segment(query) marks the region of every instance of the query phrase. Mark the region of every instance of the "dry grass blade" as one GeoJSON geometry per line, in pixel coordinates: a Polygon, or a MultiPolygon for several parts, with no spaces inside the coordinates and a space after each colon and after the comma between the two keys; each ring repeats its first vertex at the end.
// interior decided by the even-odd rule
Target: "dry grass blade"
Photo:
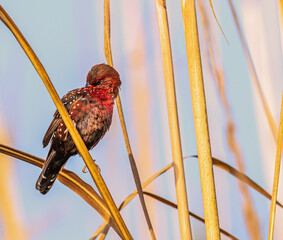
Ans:
{"type": "Polygon", "coordinates": [[[186,189],[185,177],[183,164],[183,160],[179,127],[176,98],[174,78],[172,57],[168,23],[167,15],[166,6],[165,0],[156,0],[156,4],[158,21],[161,48],[163,68],[165,84],[167,105],[169,121],[172,153],[174,164],[174,170],[176,190],[177,200],[179,207],[178,209],[179,223],[181,235],[181,239],[191,239],[191,230],[188,211],[188,205],[186,189]]]}
{"type": "MultiPolygon", "coordinates": [[[[149,192],[145,192],[144,190],[144,194],[161,202],[176,209],[178,208],[176,204],[170,201],[155,194],[149,192]]],[[[224,230],[220,228],[220,232],[224,235],[234,240],[238,240],[238,238],[237,238],[231,234],[224,230]]],[[[197,215],[190,211],[189,213],[191,217],[192,217],[201,222],[205,223],[205,220],[197,215]]]]}
{"type": "MultiPolygon", "coordinates": [[[[124,117],[121,100],[119,95],[118,94],[116,101],[119,116],[125,142],[126,147],[128,154],[129,160],[133,174],[136,186],[138,191],[139,197],[145,217],[150,233],[152,239],[156,239],[156,238],[152,225],[147,208],[145,202],[142,190],[141,183],[138,171],[133,154],[132,153],[131,147],[125,122],[124,117]]],[[[113,66],[110,39],[110,1],[108,0],[104,0],[104,46],[105,56],[109,65],[113,66]]]]}
{"type": "MultiPolygon", "coordinates": [[[[228,164],[216,158],[212,157],[213,163],[214,166],[219,168],[229,173],[240,181],[248,185],[256,191],[264,196],[270,200],[272,196],[264,189],[250,178],[248,176],[234,168],[228,164]]],[[[277,205],[283,208],[283,204],[281,202],[277,201],[277,205]]],[[[196,155],[191,155],[190,157],[194,158],[198,158],[198,156],[196,155]]],[[[184,157],[187,158],[189,158],[188,157],[184,157]]]]}
{"type": "Polygon", "coordinates": [[[278,130],[268,105],[264,94],[261,88],[252,58],[251,57],[248,46],[245,39],[243,32],[240,25],[236,11],[233,4],[232,0],[228,0],[229,5],[236,25],[237,29],[244,51],[253,79],[258,93],[265,113],[267,119],[269,124],[269,126],[273,135],[274,141],[278,140],[277,139],[277,136],[278,130]]]}
{"type": "MultiPolygon", "coordinates": [[[[84,199],[91,206],[107,221],[108,221],[115,231],[120,235],[119,231],[115,223],[111,217],[110,213],[107,206],[101,197],[97,194],[93,188],[82,180],[74,173],[65,169],[59,172],[58,180],[61,182],[84,199]]],[[[43,164],[44,164],[44,160],[35,156],[29,154],[13,148],[0,144],[0,153],[2,153],[21,160],[36,166],[42,168],[43,164]]]]}
{"type": "Polygon", "coordinates": [[[106,236],[108,232],[110,227],[109,226],[107,222],[105,221],[104,223],[100,225],[100,226],[92,236],[90,239],[90,240],[94,240],[97,239],[98,235],[99,237],[100,235],[99,240],[103,240],[106,236]]]}
{"type": "Polygon", "coordinates": [[[216,197],[214,179],[211,154],[209,134],[207,118],[206,106],[202,70],[197,25],[195,6],[195,0],[182,0],[182,10],[185,35],[188,66],[192,100],[196,139],[199,161],[199,165],[202,191],[206,231],[207,239],[212,240],[220,239],[218,215],[216,197]]]}
{"type": "Polygon", "coordinates": [[[213,12],[213,14],[218,26],[220,29],[228,45],[229,45],[229,42],[220,24],[215,13],[213,5],[211,0],[209,0],[212,12],[213,12]]]}
{"type": "Polygon", "coordinates": [[[279,179],[281,156],[283,144],[283,91],[282,94],[281,109],[279,127],[279,132],[277,142],[277,146],[275,164],[274,176],[273,185],[273,190],[271,204],[270,212],[269,229],[269,238],[267,239],[272,240],[273,238],[275,221],[276,203],[278,189],[279,179]]]}
{"type": "Polygon", "coordinates": [[[1,19],[14,35],[17,40],[23,49],[38,73],[46,87],[59,112],[77,148],[79,153],[82,157],[101,195],[107,204],[112,216],[118,227],[121,232],[122,236],[126,239],[131,239],[131,236],[122,218],[119,213],[110,193],[107,187],[87,149],[64,106],[63,105],[45,70],[43,66],[34,52],[20,31],[10,17],[5,11],[0,4],[0,11],[1,19]]]}
{"type": "MultiPolygon", "coordinates": [[[[198,3],[200,12],[202,27],[204,34],[206,43],[205,46],[208,50],[203,53],[207,56],[203,59],[205,59],[217,84],[218,89],[221,101],[225,111],[226,119],[226,136],[228,144],[230,150],[234,156],[238,167],[241,172],[245,172],[245,167],[244,160],[242,155],[241,150],[235,136],[235,125],[230,105],[227,97],[225,91],[224,82],[225,78],[222,64],[220,60],[218,50],[214,38],[214,33],[209,21],[205,8],[201,0],[199,0],[198,3]]],[[[245,217],[246,226],[251,238],[256,239],[260,239],[260,228],[259,219],[255,210],[254,207],[251,196],[247,187],[241,180],[239,183],[240,192],[243,198],[243,213],[245,217]]]]}
{"type": "MultiPolygon", "coordinates": [[[[271,200],[271,194],[270,194],[264,189],[251,179],[246,175],[243,173],[232,167],[226,163],[219,160],[215,158],[213,158],[213,165],[222,169],[229,173],[235,177],[240,181],[248,185],[261,194],[270,200],[271,200]]],[[[283,204],[278,201],[277,200],[277,205],[283,208],[283,204]]]]}

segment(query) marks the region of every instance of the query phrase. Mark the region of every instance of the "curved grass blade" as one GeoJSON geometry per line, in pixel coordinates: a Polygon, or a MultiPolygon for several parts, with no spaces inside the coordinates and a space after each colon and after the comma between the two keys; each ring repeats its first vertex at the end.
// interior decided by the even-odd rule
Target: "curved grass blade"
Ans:
{"type": "Polygon", "coordinates": [[[283,146],[283,93],[282,91],[281,109],[279,127],[279,131],[277,143],[276,157],[275,162],[274,176],[273,185],[273,191],[272,195],[270,212],[269,229],[269,235],[268,239],[271,240],[273,239],[275,221],[276,203],[278,188],[281,159],[281,155],[283,146]]]}
{"type": "Polygon", "coordinates": [[[132,239],[132,238],[120,214],[119,213],[112,197],[101,175],[89,153],[83,141],[61,101],[45,70],[43,66],[29,44],[8,14],[6,12],[0,4],[0,13],[1,17],[0,20],[5,23],[5,24],[13,34],[30,60],[33,65],[41,78],[44,84],[56,106],[76,146],[80,155],[81,155],[101,195],[107,204],[109,208],[110,212],[120,231],[122,235],[125,239],[132,239]]]}
{"type": "Polygon", "coordinates": [[[228,45],[229,45],[229,42],[220,24],[217,17],[215,12],[214,9],[212,2],[212,0],[209,0],[209,1],[211,8],[212,11],[215,19],[217,23],[217,24],[221,31],[228,45]]]}
{"type": "MultiPolygon", "coordinates": [[[[270,200],[271,200],[271,194],[270,194],[264,189],[245,174],[232,167],[226,163],[219,160],[215,158],[213,158],[213,165],[220,168],[224,170],[232,175],[240,181],[248,185],[255,190],[270,200]]],[[[282,208],[283,208],[283,204],[278,201],[277,200],[276,204],[282,208]]]]}
{"type": "MultiPolygon", "coordinates": [[[[107,221],[108,221],[112,228],[116,231],[119,236],[121,236],[119,231],[115,223],[111,217],[110,213],[107,206],[102,198],[97,194],[93,188],[82,180],[74,173],[66,169],[62,169],[59,174],[58,179],[61,182],[81,197],[91,206],[107,221]]],[[[44,164],[44,160],[35,156],[29,154],[2,144],[0,144],[0,153],[2,153],[18,159],[26,162],[36,166],[42,168],[43,164],[44,164]]]]}
{"type": "MultiPolygon", "coordinates": [[[[144,194],[161,202],[167,205],[176,209],[178,208],[176,204],[164,198],[152,193],[144,191],[144,194]]],[[[238,238],[237,238],[231,234],[221,228],[220,227],[220,232],[224,235],[234,240],[238,240],[238,238]]],[[[190,211],[189,213],[191,217],[192,217],[201,222],[205,223],[205,220],[197,215],[190,211]]]]}
{"type": "MultiPolygon", "coordinates": [[[[123,112],[121,100],[119,94],[117,95],[116,102],[121,126],[129,159],[130,164],[135,182],[138,191],[139,197],[142,207],[144,214],[149,230],[151,237],[151,239],[155,240],[156,238],[151,221],[149,215],[145,202],[142,190],[141,183],[138,171],[134,157],[132,151],[126,126],[123,112]]],[[[104,46],[105,56],[109,65],[113,66],[110,39],[110,1],[108,0],[104,0],[104,46]]]]}

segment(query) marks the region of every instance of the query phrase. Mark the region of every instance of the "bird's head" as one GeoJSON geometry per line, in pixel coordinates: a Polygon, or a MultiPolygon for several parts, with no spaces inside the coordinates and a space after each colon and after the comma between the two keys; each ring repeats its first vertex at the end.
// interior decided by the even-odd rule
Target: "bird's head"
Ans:
{"type": "Polygon", "coordinates": [[[92,85],[91,86],[97,88],[95,89],[100,89],[112,94],[116,97],[118,93],[121,83],[119,75],[117,71],[112,67],[106,64],[99,64],[92,67],[87,76],[86,86],[92,85]]]}

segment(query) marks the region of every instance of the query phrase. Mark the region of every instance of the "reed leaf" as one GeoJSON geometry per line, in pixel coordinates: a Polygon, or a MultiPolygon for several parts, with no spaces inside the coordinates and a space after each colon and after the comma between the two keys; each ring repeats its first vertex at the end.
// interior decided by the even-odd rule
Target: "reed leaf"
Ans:
{"type": "MultiPolygon", "coordinates": [[[[271,194],[270,194],[258,184],[246,175],[224,162],[215,158],[211,158],[213,159],[213,165],[216,167],[220,168],[229,173],[243,183],[247,184],[248,185],[259,193],[261,194],[270,200],[271,200],[271,194]]],[[[281,202],[277,201],[276,204],[282,208],[283,208],[283,204],[281,202]]]]}

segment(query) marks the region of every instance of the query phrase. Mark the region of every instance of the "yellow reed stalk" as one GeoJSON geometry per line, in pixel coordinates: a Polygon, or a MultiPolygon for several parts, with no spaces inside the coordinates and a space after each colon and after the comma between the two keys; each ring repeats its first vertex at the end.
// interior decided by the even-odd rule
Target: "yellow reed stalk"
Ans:
{"type": "Polygon", "coordinates": [[[156,0],[156,5],[160,38],[163,68],[166,92],[167,105],[169,121],[171,141],[171,145],[174,165],[174,170],[178,210],[179,222],[181,235],[181,239],[185,239],[187,240],[192,238],[191,234],[191,230],[189,216],[187,196],[182,154],[181,143],[178,118],[176,98],[174,78],[172,58],[169,31],[167,15],[166,6],[165,0],[156,0]]]}
{"type": "Polygon", "coordinates": [[[29,58],[42,80],[61,116],[77,148],[79,153],[82,157],[102,197],[108,205],[110,212],[120,231],[122,236],[126,239],[131,239],[131,236],[117,208],[107,187],[87,149],[85,145],[67,112],[61,101],[48,76],[43,66],[23,35],[9,16],[0,4],[0,11],[1,19],[6,25],[14,35],[17,40],[29,58]]]}
{"type": "MultiPolygon", "coordinates": [[[[219,55],[215,44],[213,32],[210,25],[205,9],[201,0],[198,1],[201,18],[202,28],[203,29],[206,43],[205,45],[208,49],[208,51],[203,51],[206,55],[205,59],[210,67],[215,80],[217,81],[217,85],[220,96],[221,101],[225,111],[226,117],[226,136],[229,148],[233,155],[236,161],[238,168],[241,172],[245,172],[245,166],[244,161],[239,144],[237,142],[235,135],[235,125],[230,105],[227,97],[225,92],[224,83],[225,78],[222,64],[219,59],[219,68],[216,64],[216,56],[219,55]]],[[[247,229],[251,239],[261,239],[261,230],[258,216],[254,207],[250,193],[247,185],[245,185],[243,180],[239,182],[239,187],[243,200],[243,213],[247,229]]],[[[212,8],[212,2],[211,5],[212,8]]]]}
{"type": "MultiPolygon", "coordinates": [[[[121,100],[119,94],[118,95],[116,99],[116,103],[120,120],[120,122],[124,138],[126,147],[128,154],[129,159],[135,182],[140,200],[145,217],[149,230],[151,237],[151,239],[155,240],[156,238],[152,225],[147,208],[145,203],[144,196],[143,196],[141,183],[138,171],[133,154],[132,152],[128,134],[125,122],[124,117],[121,100]]],[[[105,56],[109,65],[113,67],[110,39],[110,1],[108,0],[104,0],[104,46],[105,56]]]]}
{"type": "Polygon", "coordinates": [[[278,130],[274,120],[267,102],[264,94],[261,88],[260,84],[255,68],[253,61],[251,57],[247,43],[246,43],[244,35],[240,25],[236,11],[233,4],[232,0],[228,0],[229,5],[235,22],[236,26],[242,45],[252,76],[253,80],[260,98],[260,100],[264,110],[266,118],[267,118],[269,126],[273,136],[275,142],[277,140],[277,136],[278,130]]]}
{"type": "Polygon", "coordinates": [[[218,215],[213,173],[211,153],[209,134],[208,127],[206,108],[205,96],[202,72],[197,25],[195,6],[195,0],[182,0],[182,9],[184,26],[189,73],[193,111],[195,127],[197,148],[199,160],[199,165],[203,200],[206,232],[207,239],[212,240],[220,239],[218,215]]]}
{"type": "Polygon", "coordinates": [[[283,144],[283,91],[282,94],[281,109],[279,127],[279,132],[277,142],[277,147],[275,163],[274,177],[273,186],[273,191],[272,195],[270,212],[269,229],[269,235],[268,239],[271,240],[273,239],[275,220],[276,204],[278,188],[279,179],[281,156],[283,144]]]}

